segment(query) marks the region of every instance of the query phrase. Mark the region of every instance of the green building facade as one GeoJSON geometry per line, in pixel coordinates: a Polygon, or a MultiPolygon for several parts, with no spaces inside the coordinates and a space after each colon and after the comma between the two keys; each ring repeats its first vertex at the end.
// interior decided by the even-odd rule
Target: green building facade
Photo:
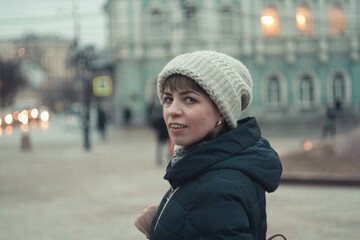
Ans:
{"type": "Polygon", "coordinates": [[[155,89],[155,83],[157,75],[168,61],[178,54],[198,50],[214,50],[226,53],[240,60],[248,67],[254,82],[253,101],[246,115],[253,115],[265,121],[296,121],[301,120],[316,121],[323,117],[326,107],[333,107],[336,102],[340,104],[343,114],[351,118],[358,118],[360,114],[360,85],[359,36],[360,16],[355,13],[360,7],[360,1],[352,0],[170,0],[109,0],[106,5],[109,31],[109,58],[112,65],[115,90],[113,97],[116,123],[122,124],[123,108],[128,107],[132,110],[132,122],[136,125],[146,125],[154,105],[158,105],[155,89]]]}

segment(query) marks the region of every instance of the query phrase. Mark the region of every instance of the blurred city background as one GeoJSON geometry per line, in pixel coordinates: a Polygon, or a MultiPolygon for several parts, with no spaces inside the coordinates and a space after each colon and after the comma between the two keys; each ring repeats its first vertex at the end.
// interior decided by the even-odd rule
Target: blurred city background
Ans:
{"type": "Polygon", "coordinates": [[[132,226],[137,214],[149,204],[158,202],[168,186],[163,179],[169,147],[165,146],[163,164],[158,163],[157,138],[154,121],[162,111],[156,95],[156,78],[163,66],[173,57],[184,52],[207,49],[226,53],[242,61],[249,69],[254,82],[253,101],[244,116],[255,116],[265,136],[280,155],[285,170],[278,193],[268,195],[269,233],[283,233],[291,239],[356,239],[360,234],[360,150],[360,61],[359,57],[360,23],[360,1],[354,0],[56,0],[18,1],[1,1],[0,32],[0,239],[143,239],[142,235],[132,226]]]}

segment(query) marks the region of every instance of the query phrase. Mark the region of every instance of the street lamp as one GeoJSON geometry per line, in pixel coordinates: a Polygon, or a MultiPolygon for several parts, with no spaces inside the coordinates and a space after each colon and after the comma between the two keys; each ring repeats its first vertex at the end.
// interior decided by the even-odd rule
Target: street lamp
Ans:
{"type": "Polygon", "coordinates": [[[83,77],[83,103],[84,111],[83,118],[84,140],[84,146],[87,151],[90,150],[90,113],[91,93],[92,95],[91,88],[91,84],[92,68],[91,63],[94,58],[94,53],[95,55],[94,48],[92,47],[86,47],[83,51],[81,55],[81,61],[83,62],[84,66],[83,77]]]}

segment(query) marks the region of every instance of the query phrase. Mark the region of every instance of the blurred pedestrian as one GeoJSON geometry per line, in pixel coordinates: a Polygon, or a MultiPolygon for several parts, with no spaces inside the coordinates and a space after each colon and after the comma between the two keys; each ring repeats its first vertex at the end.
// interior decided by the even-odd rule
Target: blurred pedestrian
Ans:
{"type": "Polygon", "coordinates": [[[102,140],[104,141],[106,138],[106,121],[107,123],[106,113],[102,106],[100,105],[98,105],[97,114],[97,125],[98,131],[100,135],[102,140]]]}
{"type": "Polygon", "coordinates": [[[278,186],[282,170],[278,155],[261,135],[257,122],[253,117],[242,119],[242,112],[248,108],[252,99],[252,80],[247,68],[239,61],[227,55],[211,51],[199,51],[180,55],[171,60],[159,74],[157,85],[158,94],[163,106],[163,115],[171,138],[175,145],[175,153],[167,168],[164,178],[170,182],[171,187],[162,200],[159,205],[152,205],[144,210],[135,221],[135,226],[152,240],[179,239],[265,239],[267,229],[265,201],[265,192],[274,192],[278,186]]]}
{"type": "Polygon", "coordinates": [[[169,158],[170,154],[168,146],[169,141],[169,137],[166,124],[162,115],[163,114],[157,114],[154,119],[153,124],[154,129],[156,130],[157,136],[156,158],[156,165],[161,166],[165,159],[165,163],[169,158]],[[166,155],[165,157],[163,156],[166,155]]]}
{"type": "Polygon", "coordinates": [[[132,114],[131,110],[130,109],[127,105],[124,105],[123,108],[123,118],[125,125],[125,126],[129,126],[131,122],[132,114]]]}
{"type": "Polygon", "coordinates": [[[337,98],[334,105],[335,105],[335,109],[337,114],[339,114],[341,112],[342,108],[342,101],[338,98],[337,98]]]}
{"type": "Polygon", "coordinates": [[[336,116],[335,111],[328,106],[326,109],[325,114],[325,119],[323,127],[322,137],[325,138],[330,136],[331,137],[335,136],[336,132],[336,116]]]}

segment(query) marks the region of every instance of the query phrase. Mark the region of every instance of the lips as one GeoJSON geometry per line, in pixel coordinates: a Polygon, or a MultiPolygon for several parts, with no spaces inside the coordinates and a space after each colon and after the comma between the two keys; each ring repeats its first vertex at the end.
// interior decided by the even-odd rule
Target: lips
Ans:
{"type": "Polygon", "coordinates": [[[171,123],[167,126],[169,126],[169,132],[172,134],[179,134],[183,133],[184,129],[188,127],[187,126],[182,124],[176,123],[171,123]]]}
{"type": "Polygon", "coordinates": [[[170,124],[169,127],[175,129],[181,129],[187,127],[185,125],[177,124],[170,124]]]}

